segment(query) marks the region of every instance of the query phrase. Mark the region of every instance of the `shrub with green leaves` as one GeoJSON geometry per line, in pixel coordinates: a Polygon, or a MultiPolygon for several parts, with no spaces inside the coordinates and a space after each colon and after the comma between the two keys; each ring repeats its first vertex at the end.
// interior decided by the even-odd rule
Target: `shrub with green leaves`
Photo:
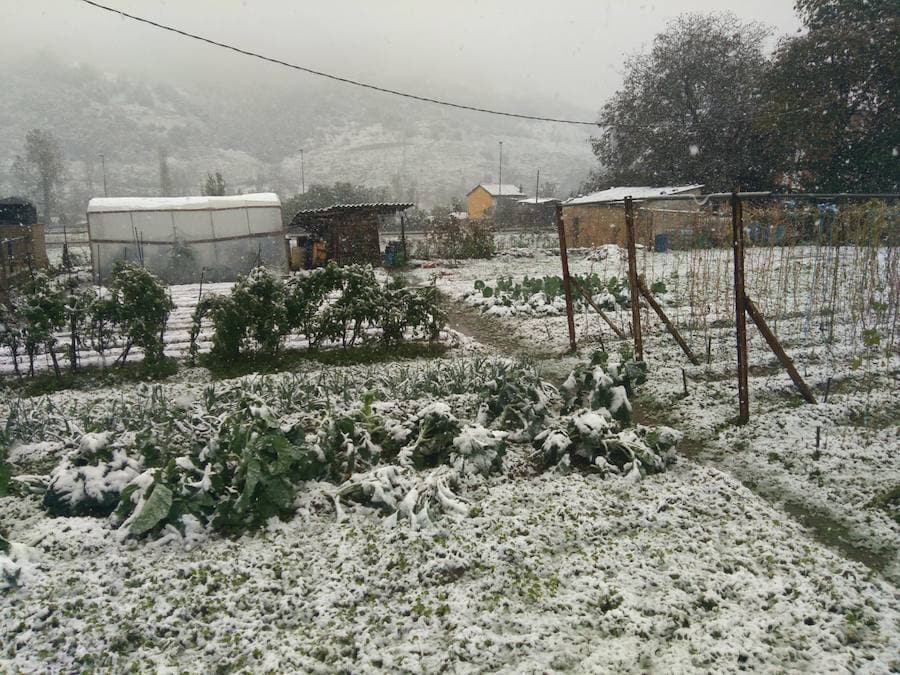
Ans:
{"type": "Polygon", "coordinates": [[[474,220],[462,220],[450,219],[434,226],[416,246],[416,256],[420,258],[465,259],[484,259],[493,257],[496,252],[496,243],[494,237],[492,224],[488,219],[474,220]]]}
{"type": "Polygon", "coordinates": [[[20,292],[16,293],[12,298],[13,310],[18,319],[18,328],[20,339],[28,358],[29,366],[29,374],[34,375],[34,360],[42,351],[50,357],[55,373],[59,376],[60,370],[55,350],[58,340],[56,334],[65,324],[65,296],[63,290],[51,281],[45,273],[37,271],[24,285],[20,292]]]}
{"type": "Polygon", "coordinates": [[[212,356],[223,363],[235,363],[244,354],[256,351],[271,356],[277,353],[289,328],[285,303],[285,288],[280,278],[264,267],[255,267],[247,276],[239,276],[228,296],[213,295],[203,297],[195,309],[193,320],[191,352],[196,355],[196,339],[202,319],[207,315],[211,316],[214,328],[212,356]]]}
{"type": "Polygon", "coordinates": [[[123,349],[118,361],[124,364],[133,346],[139,347],[143,351],[145,365],[151,366],[162,362],[164,345],[163,338],[169,314],[174,307],[163,283],[154,275],[142,267],[127,261],[117,261],[107,282],[108,298],[97,306],[97,310],[107,323],[113,325],[123,342],[123,349]]]}
{"type": "Polygon", "coordinates": [[[371,266],[351,265],[339,267],[331,261],[326,267],[292,275],[285,283],[263,268],[256,268],[247,276],[239,279],[229,296],[204,296],[195,310],[191,335],[191,355],[197,356],[197,341],[203,319],[209,315],[214,326],[212,356],[224,363],[234,363],[244,355],[257,351],[270,356],[277,352],[285,336],[297,330],[306,340],[311,350],[330,343],[348,347],[367,340],[371,331],[379,335],[384,345],[396,345],[411,334],[436,339],[446,320],[446,314],[439,305],[435,288],[409,289],[398,279],[383,285],[379,283],[371,266]]]}

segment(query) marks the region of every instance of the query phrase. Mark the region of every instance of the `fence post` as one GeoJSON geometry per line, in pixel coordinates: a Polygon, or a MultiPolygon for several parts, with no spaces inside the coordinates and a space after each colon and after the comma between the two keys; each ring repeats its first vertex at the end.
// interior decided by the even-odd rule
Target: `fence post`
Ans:
{"type": "Polygon", "coordinates": [[[566,240],[562,212],[562,208],[561,204],[557,203],[556,208],[556,216],[562,271],[563,282],[566,310],[570,348],[573,353],[576,349],[576,344],[570,273],[568,264],[566,240]]]}
{"type": "Polygon", "coordinates": [[[638,282],[640,292],[647,302],[656,313],[689,360],[694,365],[699,365],[699,361],[693,353],[675,326],[667,316],[662,308],[647,287],[642,278],[639,277],[638,282]]]}
{"type": "Polygon", "coordinates": [[[634,210],[632,197],[626,196],[624,202],[625,212],[626,237],[628,260],[628,267],[630,300],[632,316],[632,330],[634,343],[635,360],[643,361],[642,335],[639,302],[639,295],[635,240],[634,223],[634,210]]]}
{"type": "Polygon", "coordinates": [[[736,328],[738,383],[739,411],[738,422],[743,424],[749,421],[749,398],[747,337],[744,278],[744,242],[741,200],[736,189],[731,196],[732,220],[732,245],[734,257],[734,283],[736,328]]]}

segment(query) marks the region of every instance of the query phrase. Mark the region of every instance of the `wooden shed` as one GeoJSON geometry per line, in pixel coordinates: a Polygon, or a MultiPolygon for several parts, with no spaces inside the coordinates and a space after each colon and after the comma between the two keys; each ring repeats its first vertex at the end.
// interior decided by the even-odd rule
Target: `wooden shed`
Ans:
{"type": "Polygon", "coordinates": [[[310,268],[331,260],[340,265],[356,263],[378,265],[382,262],[379,234],[382,219],[412,207],[413,203],[368,203],[364,204],[340,204],[322,208],[299,211],[292,219],[286,235],[291,242],[291,269],[310,268]]]}
{"type": "Polygon", "coordinates": [[[27,277],[32,268],[45,268],[49,265],[44,236],[44,226],[38,223],[36,210],[33,204],[25,199],[17,197],[0,199],[0,291],[14,285],[19,278],[27,277]]]}

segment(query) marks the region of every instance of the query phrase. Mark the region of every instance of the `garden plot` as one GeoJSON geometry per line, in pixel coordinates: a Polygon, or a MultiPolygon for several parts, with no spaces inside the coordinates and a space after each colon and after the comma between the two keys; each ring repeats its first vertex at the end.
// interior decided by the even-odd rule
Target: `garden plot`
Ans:
{"type": "MultiPolygon", "coordinates": [[[[900,579],[900,524],[897,519],[900,462],[897,397],[900,362],[894,329],[897,255],[893,248],[866,255],[851,247],[842,247],[832,258],[811,246],[783,249],[747,249],[747,292],[756,302],[821,403],[806,405],[752,323],[749,327],[751,423],[741,428],[731,426],[737,412],[737,397],[730,250],[676,251],[663,254],[639,251],[639,268],[649,282],[665,281],[670,302],[666,309],[704,365],[692,366],[649,309],[642,308],[645,357],[652,375],[640,398],[647,417],[685,430],[688,444],[703,458],[733,473],[771,499],[825,518],[842,541],[872,554],[874,565],[895,581],[900,579]],[[688,396],[684,396],[683,371],[688,383],[688,396]]],[[[477,280],[493,283],[499,278],[543,277],[559,273],[560,257],[536,251],[534,258],[475,261],[458,266],[416,271],[422,280],[434,278],[441,291],[462,302],[477,280]]],[[[514,341],[535,344],[535,352],[562,353],[569,347],[565,316],[514,316],[493,318],[514,341]]],[[[598,348],[601,336],[608,350],[630,349],[630,341],[618,341],[598,315],[582,308],[575,316],[577,340],[582,351],[598,348]]],[[[573,274],[623,278],[627,267],[621,255],[573,252],[569,259],[573,274]]],[[[617,308],[607,314],[627,331],[631,311],[617,308]]]]}
{"type": "MultiPolygon", "coordinates": [[[[387,501],[336,500],[348,484],[312,480],[298,490],[292,517],[271,519],[260,530],[229,539],[188,517],[184,527],[160,526],[155,535],[126,536],[115,517],[49,517],[36,494],[0,497],[0,517],[12,547],[0,560],[16,587],[0,594],[0,670],[142,670],[365,671],[583,671],[602,672],[779,670],[882,672],[899,666],[900,631],[894,586],[809,539],[797,525],[724,473],[679,458],[663,472],[571,470],[564,461],[538,473],[534,467],[535,446],[511,432],[499,472],[466,472],[428,519],[398,518],[384,511],[387,501]]],[[[516,431],[516,414],[497,415],[496,402],[514,399],[516,387],[485,387],[516,364],[481,357],[441,363],[299,372],[204,384],[189,370],[177,381],[74,395],[62,392],[9,409],[19,441],[11,457],[18,472],[49,473],[71,441],[94,446],[105,431],[126,445],[137,429],[151,427],[177,442],[198,410],[233,410],[248,396],[280,421],[279,430],[299,422],[312,432],[327,410],[365,410],[368,392],[378,392],[371,408],[385,418],[443,402],[461,421],[476,415],[488,426],[516,431]]],[[[559,421],[580,404],[615,432],[611,409],[627,414],[613,389],[627,371],[599,360],[578,370],[559,398],[543,387],[559,421]],[[613,387],[597,387],[609,375],[613,387]]],[[[426,485],[456,466],[416,469],[426,485]]],[[[531,395],[520,412],[545,410],[531,395]]]]}

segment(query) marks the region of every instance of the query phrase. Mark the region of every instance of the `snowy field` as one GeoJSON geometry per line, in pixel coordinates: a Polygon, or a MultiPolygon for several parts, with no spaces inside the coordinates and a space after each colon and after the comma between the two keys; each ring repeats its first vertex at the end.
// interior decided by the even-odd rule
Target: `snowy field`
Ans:
{"type": "MultiPolygon", "coordinates": [[[[900,484],[899,356],[867,346],[859,323],[885,328],[870,316],[853,321],[853,303],[840,304],[833,324],[818,296],[831,296],[832,273],[853,275],[854,251],[846,250],[823,278],[816,252],[792,248],[789,259],[773,259],[771,252],[748,251],[748,293],[767,314],[820,404],[804,404],[752,325],[750,345],[751,423],[737,428],[730,423],[737,411],[727,252],[642,254],[642,273],[667,285],[667,308],[703,363],[692,367],[655,319],[642,310],[649,381],[638,390],[636,416],[649,424],[666,424],[685,432],[680,455],[665,472],[642,478],[591,475],[556,469],[538,474],[527,461],[532,447],[512,441],[499,474],[465,477],[456,494],[466,508],[447,509],[417,527],[364,506],[337,502],[333,483],[310,482],[299,491],[294,517],[232,540],[198,526],[147,540],[123,539],[113,518],[51,518],[35,496],[0,496],[0,528],[12,545],[0,558],[0,671],[311,672],[888,672],[900,669],[900,613],[897,502],[881,499],[900,484]]],[[[40,400],[0,402],[0,414],[29,427],[31,437],[9,451],[14,474],[47,475],[87,425],[114,427],[139,407],[190,405],[212,391],[245,387],[290,397],[324,377],[313,363],[301,372],[213,383],[203,368],[184,369],[161,385],[127,384],[101,391],[56,392],[40,400]]],[[[539,249],[512,249],[492,260],[433,265],[407,274],[413,283],[435,283],[453,302],[451,317],[473,314],[491,328],[427,367],[449,370],[482,354],[526,354],[557,384],[575,358],[556,359],[569,345],[563,315],[491,317],[462,301],[476,280],[559,274],[559,256],[539,249]]],[[[167,354],[184,354],[197,286],[173,287],[174,311],[166,338],[167,354]]],[[[573,273],[623,276],[626,268],[617,249],[570,253],[573,273]]],[[[611,353],[624,347],[593,312],[575,317],[581,357],[604,344],[611,353]]],[[[327,377],[346,378],[351,400],[358,382],[395,373],[394,363],[366,368],[328,369],[327,377]]],[[[631,312],[618,308],[609,316],[626,330],[631,312]]],[[[312,411],[284,406],[279,414],[306,419],[312,411]]],[[[446,399],[457,407],[466,395],[446,399]]]]}
{"type": "MultiPolygon", "coordinates": [[[[805,404],[752,322],[748,319],[751,423],[738,427],[730,423],[738,415],[730,250],[653,252],[639,252],[639,266],[649,283],[662,280],[667,286],[665,310],[680,329],[703,365],[693,367],[649,308],[642,306],[644,349],[651,376],[639,399],[651,419],[683,430],[692,453],[735,475],[771,500],[810,512],[844,544],[860,548],[861,558],[873,553],[873,563],[895,582],[900,581],[900,506],[896,494],[900,479],[900,355],[896,325],[899,282],[897,250],[879,250],[877,275],[855,248],[842,248],[836,266],[811,247],[748,249],[746,263],[747,293],[762,310],[820,404],[805,404]],[[868,267],[873,299],[893,308],[892,314],[857,308],[853,302],[861,267],[868,267]],[[881,350],[866,345],[861,324],[880,329],[881,350]],[[830,307],[836,309],[832,329],[830,307]],[[881,503],[893,491],[893,501],[881,503]]],[[[439,288],[466,307],[464,299],[478,279],[492,284],[498,277],[560,275],[560,256],[548,252],[520,251],[521,257],[509,255],[490,260],[416,271],[415,278],[423,283],[435,279],[439,288]]],[[[519,353],[533,351],[536,357],[562,353],[569,347],[565,315],[488,317],[519,353]]],[[[572,274],[626,277],[628,264],[616,246],[592,251],[570,251],[572,274]]],[[[599,335],[610,352],[631,346],[630,341],[619,341],[594,311],[576,314],[576,334],[581,353],[599,348],[599,335]]],[[[630,308],[607,312],[617,325],[627,330],[631,319],[630,308]]]]}

